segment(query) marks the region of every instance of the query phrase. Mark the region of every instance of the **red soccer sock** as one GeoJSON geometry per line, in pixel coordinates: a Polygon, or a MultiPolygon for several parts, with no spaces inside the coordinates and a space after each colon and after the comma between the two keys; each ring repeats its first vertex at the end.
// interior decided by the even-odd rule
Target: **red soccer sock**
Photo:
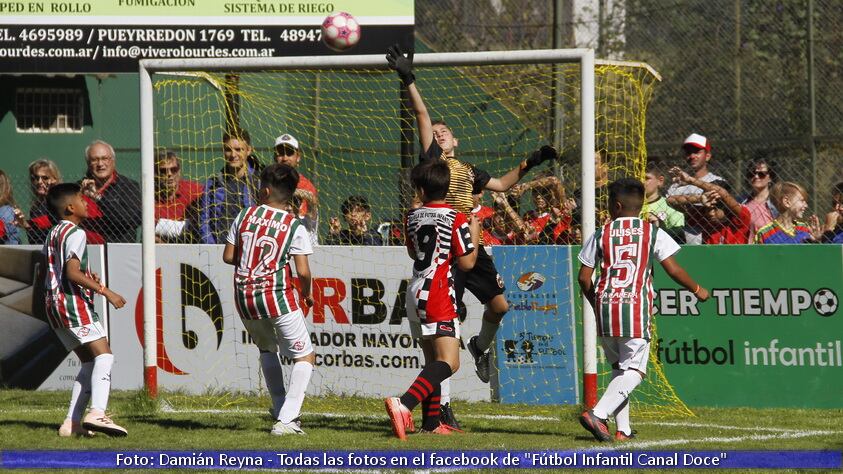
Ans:
{"type": "Polygon", "coordinates": [[[439,386],[441,381],[451,376],[452,374],[450,366],[446,363],[442,361],[435,361],[426,365],[406,393],[400,397],[402,404],[412,411],[416,406],[435,392],[439,393],[439,386]]]}

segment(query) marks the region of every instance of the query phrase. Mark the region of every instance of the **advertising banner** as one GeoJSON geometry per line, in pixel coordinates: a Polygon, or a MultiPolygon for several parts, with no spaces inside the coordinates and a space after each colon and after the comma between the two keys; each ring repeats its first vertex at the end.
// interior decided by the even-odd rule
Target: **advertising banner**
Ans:
{"type": "Polygon", "coordinates": [[[75,73],[136,72],[138,59],[272,57],[341,54],[327,47],[322,40],[321,24],[328,15],[339,12],[351,13],[360,25],[359,43],[350,50],[355,54],[383,54],[389,44],[399,43],[409,46],[413,43],[414,2],[406,0],[338,0],[326,1],[202,0],[13,0],[0,2],[0,72],[50,72],[75,73]]]}
{"type": "Polygon", "coordinates": [[[728,406],[843,408],[843,346],[843,313],[839,309],[839,299],[843,293],[843,254],[839,245],[770,245],[752,246],[684,247],[677,258],[693,277],[712,292],[710,300],[700,304],[688,291],[678,290],[657,264],[656,285],[658,292],[658,337],[653,346],[677,395],[689,405],[728,406]]]}
{"type": "MultiPolygon", "coordinates": [[[[371,396],[399,395],[407,389],[424,365],[421,348],[411,338],[404,308],[404,296],[412,268],[404,247],[340,247],[320,246],[310,258],[315,306],[307,312],[306,319],[318,360],[311,384],[311,394],[341,394],[371,396]]],[[[222,246],[196,246],[158,245],[157,250],[157,319],[159,327],[158,350],[158,379],[160,388],[202,393],[211,390],[259,391],[263,389],[257,349],[251,342],[234,308],[233,267],[222,263],[222,246]]],[[[109,244],[109,272],[111,288],[124,296],[128,302],[124,308],[112,311],[112,343],[120,369],[112,372],[114,388],[138,388],[142,386],[142,334],[141,253],[138,244],[109,244]]],[[[461,351],[463,369],[452,378],[452,397],[469,400],[490,400],[489,385],[481,383],[473,372],[473,361],[467,351],[461,351]]],[[[469,316],[462,326],[464,341],[479,331],[482,306],[472,297],[466,299],[469,316]]],[[[291,360],[281,358],[286,370],[291,367],[291,360]]]]}
{"type": "MultiPolygon", "coordinates": [[[[838,308],[843,289],[843,247],[836,245],[725,245],[720,246],[684,246],[676,258],[692,277],[711,292],[711,299],[701,304],[691,292],[679,288],[664,272],[659,264],[655,264],[656,318],[657,331],[651,348],[680,399],[690,406],[717,406],[843,408],[843,346],[843,312],[838,308]]],[[[599,372],[606,373],[610,369],[603,364],[599,372]]]]}
{"type": "Polygon", "coordinates": [[[507,289],[506,295],[510,308],[498,332],[496,354],[499,371],[499,394],[501,402],[539,404],[577,404],[578,386],[573,301],[570,250],[568,246],[495,246],[494,251],[495,262],[507,289]]]}

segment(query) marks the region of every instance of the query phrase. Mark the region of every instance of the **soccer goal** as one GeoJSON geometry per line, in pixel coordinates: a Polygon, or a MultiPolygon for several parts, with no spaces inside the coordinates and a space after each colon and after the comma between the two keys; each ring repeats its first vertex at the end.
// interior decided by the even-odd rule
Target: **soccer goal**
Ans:
{"type": "MultiPolygon", "coordinates": [[[[419,370],[419,350],[409,339],[403,319],[403,282],[408,277],[406,257],[396,236],[411,196],[406,177],[418,154],[414,119],[405,104],[399,82],[381,55],[358,56],[164,60],[141,60],[140,67],[143,200],[143,286],[153,288],[170,256],[189,251],[155,245],[154,184],[157,151],[166,148],[180,156],[182,177],[203,183],[223,167],[222,136],[227,130],[244,129],[250,133],[255,163],[271,164],[275,137],[285,133],[296,137],[304,153],[299,169],[318,188],[318,219],[315,229],[320,242],[326,242],[337,222],[341,225],[343,204],[350,196],[362,196],[369,202],[370,229],[380,229],[384,247],[321,247],[314,256],[314,290],[321,299],[309,315],[321,360],[312,384],[317,392],[384,396],[392,391],[391,380],[404,380],[419,370]],[[371,375],[363,380],[359,374],[367,370],[371,375]]],[[[595,190],[595,151],[601,151],[603,165],[612,178],[627,175],[643,178],[646,155],[644,131],[647,105],[659,76],[646,64],[596,61],[592,49],[419,54],[414,59],[418,86],[433,117],[445,119],[459,141],[458,156],[499,177],[541,144],[552,143],[561,151],[561,161],[539,172],[558,176],[569,197],[582,190],[577,226],[586,237],[605,216],[604,196],[595,190]]],[[[181,331],[181,350],[196,352],[207,332],[216,348],[227,347],[231,356],[196,356],[216,374],[202,376],[210,389],[262,390],[255,348],[250,345],[230,302],[230,268],[221,263],[219,246],[193,246],[194,263],[180,265],[181,322],[161,316],[173,302],[151,290],[143,293],[143,325],[146,343],[144,350],[145,383],[151,393],[157,392],[157,373],[167,377],[179,371],[161,351],[161,324],[181,331]],[[212,325],[191,320],[185,309],[185,300],[206,310],[212,325]],[[221,387],[210,383],[221,373],[238,372],[237,381],[221,387]]],[[[595,404],[599,375],[611,371],[600,367],[593,314],[586,305],[582,322],[582,403],[595,404]]],[[[646,405],[658,413],[687,411],[655,363],[641,392],[646,405]]],[[[467,358],[452,390],[455,398],[487,391],[477,400],[488,396],[488,387],[477,384],[467,358]]],[[[483,307],[470,303],[464,334],[476,334],[483,307]]],[[[551,333],[571,314],[546,322],[551,333]]],[[[533,206],[525,196],[522,212],[533,206]]]]}

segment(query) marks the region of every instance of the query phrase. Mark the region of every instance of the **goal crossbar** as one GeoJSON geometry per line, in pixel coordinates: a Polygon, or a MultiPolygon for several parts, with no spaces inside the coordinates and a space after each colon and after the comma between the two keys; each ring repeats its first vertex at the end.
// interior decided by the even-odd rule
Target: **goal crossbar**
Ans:
{"type": "MultiPolygon", "coordinates": [[[[485,65],[577,63],[581,65],[581,142],[582,236],[590,236],[595,230],[595,57],[593,49],[554,49],[550,50],[529,50],[416,54],[413,61],[415,66],[442,67],[485,65]]],[[[144,204],[154,202],[154,118],[152,74],[156,72],[203,71],[257,71],[314,68],[340,68],[344,69],[367,68],[387,68],[384,55],[358,55],[354,56],[318,56],[263,58],[148,59],[139,61],[139,73],[141,124],[141,158],[142,200],[144,204]]],[[[154,206],[142,205],[142,246],[144,363],[144,384],[150,396],[157,397],[157,334],[156,319],[154,206]]],[[[591,406],[596,402],[597,379],[596,338],[596,322],[589,304],[583,303],[584,403],[591,406]]]]}

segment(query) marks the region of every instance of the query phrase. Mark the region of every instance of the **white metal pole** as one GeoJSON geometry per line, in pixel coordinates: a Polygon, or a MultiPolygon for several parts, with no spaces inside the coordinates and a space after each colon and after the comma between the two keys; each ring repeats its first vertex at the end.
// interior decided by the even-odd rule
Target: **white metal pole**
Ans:
{"type": "Polygon", "coordinates": [[[156,300],[157,294],[155,274],[156,269],[154,223],[154,186],[154,154],[153,91],[150,73],[141,62],[139,68],[140,93],[141,139],[141,172],[142,204],[142,266],[144,357],[144,384],[150,396],[154,398],[157,396],[157,353],[156,300]]]}
{"type": "MultiPolygon", "coordinates": [[[[593,50],[589,50],[581,56],[581,118],[582,148],[581,153],[582,175],[582,236],[584,240],[594,233],[596,216],[595,195],[595,59],[593,50]]],[[[597,368],[596,325],[595,317],[591,307],[583,296],[583,346],[584,358],[583,375],[584,403],[586,407],[591,408],[597,403],[597,368]]]]}

